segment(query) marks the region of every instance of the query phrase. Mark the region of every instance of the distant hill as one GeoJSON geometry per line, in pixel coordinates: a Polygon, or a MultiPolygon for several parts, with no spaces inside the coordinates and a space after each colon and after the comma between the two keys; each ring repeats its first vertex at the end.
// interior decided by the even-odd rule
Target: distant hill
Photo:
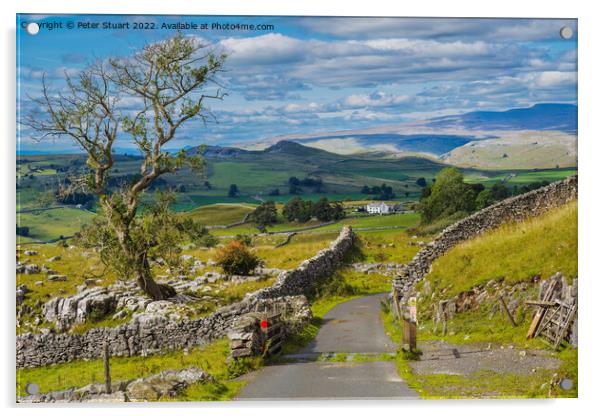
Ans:
{"type": "Polygon", "coordinates": [[[246,149],[266,149],[279,143],[297,143],[341,155],[354,155],[378,152],[383,157],[415,156],[437,158],[449,164],[465,167],[493,169],[525,169],[576,166],[577,128],[577,106],[571,104],[544,103],[525,108],[520,108],[503,111],[476,111],[463,114],[439,117],[396,125],[372,127],[364,129],[279,136],[252,143],[240,144],[246,149]]]}
{"type": "MultiPolygon", "coordinates": [[[[280,195],[289,194],[289,178],[294,176],[300,179],[308,177],[322,180],[323,185],[319,191],[331,196],[345,194],[358,194],[364,185],[379,186],[384,182],[395,188],[399,193],[408,191],[415,195],[421,191],[415,182],[420,177],[432,178],[440,169],[446,165],[433,159],[414,156],[398,156],[388,153],[368,153],[349,155],[342,155],[290,141],[280,141],[262,150],[247,150],[230,147],[209,146],[204,148],[204,154],[207,164],[206,178],[215,189],[228,189],[230,184],[235,184],[247,195],[265,195],[278,188],[280,195]]],[[[305,197],[317,191],[309,188],[300,190],[305,197]]],[[[195,154],[201,147],[187,150],[191,154],[195,154]]]]}
{"type": "Polygon", "coordinates": [[[317,137],[309,139],[299,139],[298,141],[309,146],[327,149],[332,151],[350,154],[369,151],[386,151],[394,153],[402,152],[411,153],[420,153],[438,156],[442,155],[458,147],[470,142],[479,139],[474,136],[453,135],[445,134],[405,134],[382,133],[378,134],[363,134],[341,135],[317,137]]]}
{"type": "Polygon", "coordinates": [[[551,104],[537,104],[527,108],[512,109],[505,111],[479,111],[458,115],[441,117],[430,120],[427,124],[432,127],[439,128],[459,127],[470,130],[542,130],[546,131],[555,130],[570,133],[577,133],[577,106],[570,104],[551,104]]]}
{"type": "Polygon", "coordinates": [[[457,166],[485,169],[533,169],[575,167],[577,166],[577,140],[575,135],[557,131],[518,131],[512,132],[508,131],[498,138],[472,142],[456,148],[441,157],[444,162],[457,166]]]}
{"type": "Polygon", "coordinates": [[[196,155],[202,148],[204,157],[210,159],[228,159],[245,157],[258,159],[263,156],[280,154],[298,157],[335,157],[337,156],[323,150],[309,147],[290,141],[281,141],[262,150],[255,151],[242,149],[235,147],[209,146],[201,146],[193,147],[187,150],[188,155],[196,155]]]}

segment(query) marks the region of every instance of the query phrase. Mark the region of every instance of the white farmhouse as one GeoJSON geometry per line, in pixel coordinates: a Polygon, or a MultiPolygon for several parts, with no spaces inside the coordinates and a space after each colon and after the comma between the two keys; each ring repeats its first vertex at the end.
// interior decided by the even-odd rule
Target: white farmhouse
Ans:
{"type": "Polygon", "coordinates": [[[391,211],[389,206],[383,202],[378,202],[380,203],[369,203],[366,207],[367,212],[371,214],[387,214],[391,211]]]}

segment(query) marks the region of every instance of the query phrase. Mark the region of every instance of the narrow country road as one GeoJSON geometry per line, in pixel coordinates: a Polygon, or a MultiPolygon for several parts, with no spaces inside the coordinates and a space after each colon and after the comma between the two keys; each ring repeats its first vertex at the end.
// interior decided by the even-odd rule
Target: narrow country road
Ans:
{"type": "Polygon", "coordinates": [[[418,394],[414,391],[399,377],[394,361],[355,361],[354,357],[360,354],[368,356],[394,352],[395,347],[384,331],[380,315],[380,301],[385,295],[379,294],[354,299],[336,306],[325,316],[323,324],[316,338],[298,354],[283,357],[284,363],[268,366],[243,378],[249,382],[238,395],[237,400],[330,399],[367,399],[371,398],[390,399],[418,398],[418,394]],[[338,353],[348,353],[348,361],[328,361],[320,358],[338,353]]]}

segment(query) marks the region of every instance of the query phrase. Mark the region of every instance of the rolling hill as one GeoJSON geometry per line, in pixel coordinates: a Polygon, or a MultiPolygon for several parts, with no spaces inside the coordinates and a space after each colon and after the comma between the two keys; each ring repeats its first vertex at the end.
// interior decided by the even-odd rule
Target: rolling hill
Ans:
{"type": "Polygon", "coordinates": [[[543,103],[526,108],[511,109],[506,111],[477,111],[461,114],[434,118],[401,124],[363,129],[275,137],[251,143],[239,144],[242,148],[258,150],[266,148],[283,140],[290,141],[339,154],[350,155],[368,152],[384,152],[398,156],[413,155],[438,158],[448,164],[486,169],[526,169],[576,166],[577,128],[577,106],[570,104],[543,103]],[[514,155],[508,159],[505,155],[514,155]]]}
{"type": "Polygon", "coordinates": [[[470,130],[539,130],[548,131],[553,130],[571,133],[577,133],[577,106],[570,104],[543,103],[534,105],[528,108],[511,109],[506,111],[477,111],[459,115],[440,117],[429,120],[427,124],[432,127],[439,128],[447,128],[452,127],[470,130]]]}

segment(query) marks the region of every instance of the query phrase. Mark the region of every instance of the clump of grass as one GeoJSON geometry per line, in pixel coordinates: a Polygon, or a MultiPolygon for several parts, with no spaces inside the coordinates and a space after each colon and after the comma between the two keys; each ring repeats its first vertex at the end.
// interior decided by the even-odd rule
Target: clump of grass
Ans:
{"type": "Polygon", "coordinates": [[[428,224],[422,224],[412,227],[408,229],[408,233],[419,236],[434,236],[442,231],[449,226],[467,216],[468,213],[461,211],[447,217],[440,219],[428,224]]]}
{"type": "Polygon", "coordinates": [[[217,297],[221,300],[220,304],[231,304],[242,300],[246,294],[251,293],[262,288],[268,287],[275,283],[276,278],[272,277],[264,280],[250,281],[236,284],[232,284],[214,294],[217,297]]]}
{"type": "MultiPolygon", "coordinates": [[[[356,237],[360,244],[363,256],[362,262],[370,263],[391,262],[402,263],[408,263],[420,249],[415,240],[410,237],[412,234],[404,230],[394,229],[383,230],[357,231],[356,237]]],[[[421,238],[422,241],[428,242],[431,238],[421,238]]]]}
{"type": "Polygon", "coordinates": [[[262,357],[258,356],[259,357],[245,357],[233,360],[227,361],[227,379],[234,379],[251,371],[258,368],[263,364],[262,357]]]}
{"type": "Polygon", "coordinates": [[[401,349],[399,353],[400,354],[404,360],[411,361],[415,361],[419,360],[423,353],[420,349],[416,348],[416,349],[407,350],[405,349],[401,349]]]}

